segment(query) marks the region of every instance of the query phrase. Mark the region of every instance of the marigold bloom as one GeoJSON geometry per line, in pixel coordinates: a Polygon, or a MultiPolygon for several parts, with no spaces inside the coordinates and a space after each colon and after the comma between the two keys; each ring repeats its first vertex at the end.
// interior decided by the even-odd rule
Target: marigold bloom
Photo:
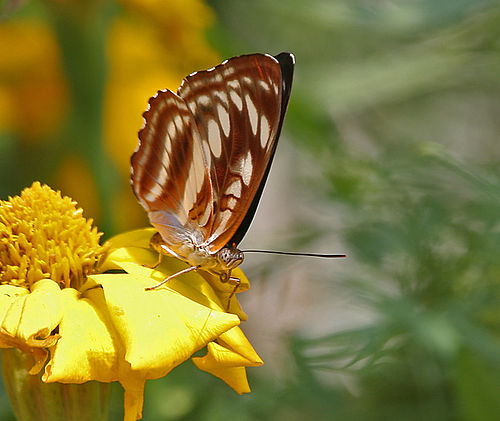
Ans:
{"type": "Polygon", "coordinates": [[[87,220],[82,216],[83,210],[76,208],[76,203],[67,197],[62,198],[60,193],[34,182],[31,188],[24,190],[21,195],[12,198],[8,201],[0,201],[0,283],[30,288],[39,280],[49,278],[61,286],[78,288],[85,275],[94,271],[97,258],[104,253],[104,248],[98,244],[101,236],[96,227],[92,228],[92,220],[87,220]]]}
{"type": "MultiPolygon", "coordinates": [[[[82,215],[75,202],[36,182],[19,196],[0,203],[0,348],[17,348],[33,358],[29,374],[42,373],[41,380],[47,383],[81,384],[93,380],[106,383],[119,380],[125,391],[125,420],[134,420],[142,417],[143,392],[145,381],[163,376],[207,345],[207,356],[193,358],[194,363],[201,369],[220,377],[239,393],[249,392],[245,368],[263,363],[237,326],[244,315],[234,299],[230,314],[224,311],[229,292],[214,280],[192,273],[174,279],[161,288],[147,292],[145,288],[156,284],[182,264],[179,260],[167,258],[157,269],[149,269],[142,264],[152,264],[156,258],[148,243],[153,230],[139,230],[117,236],[104,246],[99,244],[100,233],[82,215]],[[122,269],[121,273],[102,273],[111,269],[122,269]]],[[[243,274],[238,272],[244,286],[249,287],[243,274]]]]}

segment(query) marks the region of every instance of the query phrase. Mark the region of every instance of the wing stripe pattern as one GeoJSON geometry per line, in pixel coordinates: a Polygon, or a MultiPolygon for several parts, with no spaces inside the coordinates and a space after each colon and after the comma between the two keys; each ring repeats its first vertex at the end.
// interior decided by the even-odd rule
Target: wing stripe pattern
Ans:
{"type": "Polygon", "coordinates": [[[150,99],[148,110],[144,113],[145,125],[139,134],[140,142],[137,150],[132,157],[132,187],[141,204],[149,213],[151,222],[165,235],[161,226],[170,228],[175,227],[177,231],[173,233],[174,237],[171,241],[177,244],[185,240],[177,237],[182,233],[199,237],[209,236],[212,217],[211,197],[212,192],[208,170],[202,150],[200,136],[192,115],[182,99],[172,92],[167,90],[158,92],[156,96],[150,99]]]}
{"type": "Polygon", "coordinates": [[[278,61],[271,56],[256,54],[234,58],[212,69],[192,74],[185,79],[178,91],[178,95],[184,98],[197,124],[204,145],[204,152],[210,151],[211,179],[214,192],[214,218],[212,232],[209,239],[211,249],[215,251],[223,247],[231,238],[244,218],[263,177],[275,143],[281,114],[281,69],[278,61]]]}

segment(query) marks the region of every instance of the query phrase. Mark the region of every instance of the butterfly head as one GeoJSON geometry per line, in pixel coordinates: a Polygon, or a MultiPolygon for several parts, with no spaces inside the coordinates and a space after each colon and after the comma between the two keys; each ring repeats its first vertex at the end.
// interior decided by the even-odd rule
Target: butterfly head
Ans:
{"type": "Polygon", "coordinates": [[[227,245],[217,252],[216,255],[218,262],[218,267],[224,270],[231,270],[235,268],[240,265],[243,261],[244,257],[243,252],[242,252],[234,246],[230,245],[227,245]]]}

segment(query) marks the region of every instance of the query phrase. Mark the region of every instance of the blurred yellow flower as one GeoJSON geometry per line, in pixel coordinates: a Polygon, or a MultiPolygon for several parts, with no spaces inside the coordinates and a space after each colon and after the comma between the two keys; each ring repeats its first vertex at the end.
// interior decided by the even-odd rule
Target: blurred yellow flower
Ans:
{"type": "MultiPolygon", "coordinates": [[[[161,377],[204,347],[208,347],[208,355],[192,359],[198,367],[221,378],[239,393],[249,392],[245,368],[263,363],[238,327],[240,320],[245,318],[236,300],[232,298],[231,313],[226,312],[228,292],[222,284],[215,288],[216,279],[208,280],[196,273],[185,274],[152,291],[145,291],[178,269],[184,263],[172,258],[165,258],[158,268],[150,269],[142,265],[154,263],[156,256],[148,244],[153,231],[149,229],[130,232],[115,237],[104,246],[99,245],[100,233],[82,215],[75,202],[36,182],[19,196],[0,202],[0,334],[0,348],[17,348],[35,358],[29,372],[35,374],[43,370],[41,381],[78,384],[94,380],[100,382],[120,381],[125,391],[125,421],[142,418],[144,381],[161,377]],[[113,273],[102,273],[114,269],[113,273]]],[[[242,279],[242,290],[250,286],[242,272],[235,274],[242,279]]],[[[16,388],[6,385],[10,392],[16,388]]]]}
{"type": "MultiPolygon", "coordinates": [[[[117,214],[123,207],[140,209],[129,188],[128,179],[130,172],[130,157],[137,146],[137,132],[143,125],[142,114],[146,109],[148,98],[154,95],[158,90],[167,88],[176,91],[183,77],[194,69],[209,67],[217,63],[219,58],[206,39],[204,32],[214,20],[213,12],[200,0],[189,0],[181,2],[156,0],[122,0],[125,12],[113,20],[108,43],[109,76],[106,88],[104,116],[104,137],[107,149],[126,183],[122,184],[122,191],[117,191],[114,202],[117,214]]],[[[143,212],[136,212],[127,219],[117,219],[117,225],[121,230],[143,224],[144,218],[143,212]]]]}
{"type": "Polygon", "coordinates": [[[66,102],[66,88],[61,66],[59,52],[56,39],[49,25],[44,20],[32,19],[4,22],[0,26],[0,90],[0,131],[13,132],[18,134],[20,139],[32,142],[38,142],[46,140],[59,126],[62,120],[64,107],[66,102]]]}
{"type": "Polygon", "coordinates": [[[113,202],[116,225],[120,230],[143,224],[145,217],[130,190],[128,180],[130,172],[130,157],[138,144],[137,133],[143,124],[142,114],[146,109],[148,98],[154,95],[158,90],[167,88],[176,91],[183,77],[194,70],[212,66],[219,61],[219,57],[206,40],[204,32],[214,20],[213,12],[200,0],[188,0],[183,2],[154,0],[141,1],[137,0],[121,0],[126,11],[113,21],[108,42],[109,78],[106,88],[104,118],[104,137],[107,149],[126,183],[121,184],[122,190],[116,190],[113,202]],[[125,208],[138,210],[125,219],[120,217],[120,210],[125,208]]]}
{"type": "Polygon", "coordinates": [[[55,174],[55,178],[59,189],[66,192],[77,192],[78,196],[78,203],[85,209],[87,214],[93,216],[97,221],[102,215],[94,178],[88,164],[81,156],[71,153],[65,157],[55,174]]]}
{"type": "MultiPolygon", "coordinates": [[[[73,80],[73,85],[88,83],[87,79],[79,81],[74,69],[69,68],[72,58],[65,55],[73,49],[98,50],[100,46],[86,44],[75,34],[64,33],[65,38],[61,40],[61,31],[56,32],[57,25],[50,25],[58,19],[48,20],[47,16],[66,13],[68,18],[75,20],[68,26],[92,31],[92,24],[111,8],[114,12],[102,37],[88,42],[101,42],[106,50],[106,62],[96,68],[106,70],[106,75],[97,75],[89,80],[107,79],[103,94],[102,132],[88,134],[102,137],[102,149],[108,153],[103,160],[111,160],[120,173],[120,182],[115,185],[107,207],[116,218],[115,227],[123,229],[144,224],[144,217],[129,188],[129,159],[137,144],[137,133],[142,125],[142,115],[148,100],[157,90],[167,88],[176,90],[182,78],[194,69],[210,67],[219,61],[217,54],[205,38],[205,30],[214,22],[214,14],[202,0],[188,0],[181,2],[169,0],[117,0],[121,7],[108,7],[112,0],[104,2],[45,2],[46,13],[33,12],[25,14],[15,14],[0,26],[0,49],[3,53],[0,58],[0,133],[12,133],[13,138],[31,142],[61,141],[58,137],[65,124],[71,140],[71,130],[82,130],[68,124],[68,113],[75,108],[75,97],[67,80],[73,80]],[[125,207],[138,210],[130,212],[127,218],[120,217],[120,211],[125,207]],[[67,50],[60,49],[63,42],[67,50]]],[[[88,212],[96,218],[103,217],[97,197],[104,198],[96,191],[103,181],[98,179],[96,184],[95,174],[83,177],[84,169],[91,167],[81,152],[68,140],[62,151],[70,151],[71,156],[66,163],[66,155],[55,156],[54,181],[59,187],[83,204],[88,212]],[[75,161],[79,170],[73,173],[69,170],[75,161]]],[[[89,90],[103,88],[99,86],[88,86],[89,90]]],[[[19,7],[28,9],[31,5],[27,3],[19,7]]],[[[102,55],[91,59],[102,60],[102,55]]]]}

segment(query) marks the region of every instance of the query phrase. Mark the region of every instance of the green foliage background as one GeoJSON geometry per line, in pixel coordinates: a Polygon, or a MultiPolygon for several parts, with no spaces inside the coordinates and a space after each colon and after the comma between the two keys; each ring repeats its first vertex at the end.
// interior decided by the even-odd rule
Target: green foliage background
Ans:
{"type": "MultiPolygon", "coordinates": [[[[325,226],[306,218],[291,235],[301,249],[320,237],[339,236],[349,256],[351,272],[322,274],[328,288],[339,289],[371,316],[369,321],[350,330],[334,331],[319,338],[296,333],[287,334],[287,356],[293,363],[283,382],[256,373],[267,368],[250,369],[251,395],[240,397],[216,379],[195,370],[187,363],[163,379],[148,383],[145,410],[146,420],[303,420],[308,419],[346,421],[366,420],[489,421],[500,417],[500,263],[500,163],[500,3],[492,0],[388,1],[337,0],[279,1],[212,0],[208,4],[216,11],[217,22],[207,35],[224,57],[257,51],[275,53],[292,50],[297,59],[296,76],[284,135],[295,143],[297,152],[315,164],[315,171],[297,172],[296,186],[331,211],[332,223],[325,226]]],[[[111,419],[121,419],[120,391],[116,387],[111,419]]],[[[13,419],[4,393],[0,405],[4,419],[13,419]]],[[[3,149],[1,161],[8,161],[8,150],[3,149]]],[[[5,179],[0,182],[4,193],[8,188],[5,179]]]]}
{"type": "MultiPolygon", "coordinates": [[[[352,330],[335,332],[320,338],[290,337],[290,351],[295,358],[296,382],[269,392],[274,404],[262,406],[262,419],[295,419],[378,420],[498,420],[500,383],[499,302],[499,142],[500,81],[499,36],[500,7],[497,1],[441,1],[375,2],[358,1],[266,2],[222,1],[214,3],[222,23],[214,38],[229,54],[246,45],[249,50],[292,50],[297,56],[297,75],[286,130],[302,152],[310,155],[320,170],[302,182],[314,190],[314,200],[329,202],[341,221],[343,241],[358,270],[343,275],[343,286],[351,298],[374,315],[371,322],[352,330]],[[353,389],[323,381],[325,371],[332,377],[346,375],[354,385],[353,389]]],[[[329,236],[329,227],[316,227],[316,234],[329,236]]],[[[332,278],[331,288],[340,288],[332,278]]]]}

